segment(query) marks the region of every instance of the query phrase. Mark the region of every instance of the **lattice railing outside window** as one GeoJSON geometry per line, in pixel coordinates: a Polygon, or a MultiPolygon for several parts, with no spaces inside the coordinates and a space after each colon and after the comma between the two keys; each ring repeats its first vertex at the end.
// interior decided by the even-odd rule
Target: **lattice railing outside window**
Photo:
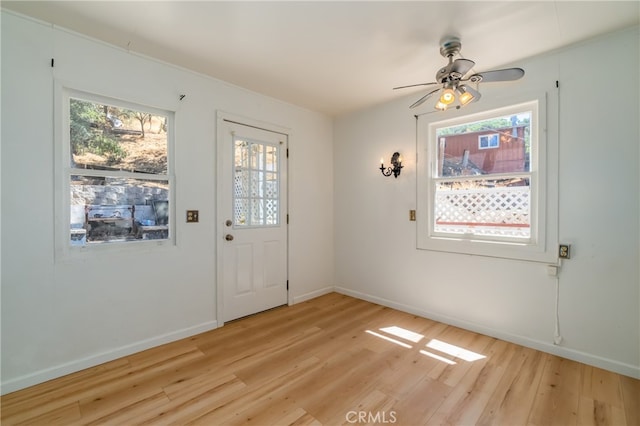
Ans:
{"type": "Polygon", "coordinates": [[[434,231],[438,233],[448,233],[530,238],[530,202],[531,196],[530,187],[526,186],[513,187],[486,188],[474,189],[452,189],[440,187],[436,190],[435,199],[435,218],[434,231]]]}

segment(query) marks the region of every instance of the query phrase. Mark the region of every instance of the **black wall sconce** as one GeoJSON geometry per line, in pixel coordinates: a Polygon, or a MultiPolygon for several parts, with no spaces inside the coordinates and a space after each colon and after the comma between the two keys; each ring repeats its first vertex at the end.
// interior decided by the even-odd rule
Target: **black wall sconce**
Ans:
{"type": "Polygon", "coordinates": [[[388,177],[393,174],[396,179],[399,176],[403,167],[401,163],[401,157],[399,153],[395,152],[391,158],[391,166],[385,169],[383,159],[381,159],[380,168],[383,175],[388,177]]]}

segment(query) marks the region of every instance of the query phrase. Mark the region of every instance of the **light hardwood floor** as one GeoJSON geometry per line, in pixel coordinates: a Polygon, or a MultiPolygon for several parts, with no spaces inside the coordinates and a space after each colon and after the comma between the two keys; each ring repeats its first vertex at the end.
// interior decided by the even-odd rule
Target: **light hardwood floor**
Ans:
{"type": "Polygon", "coordinates": [[[282,307],[229,323],[219,329],[133,355],[1,397],[2,425],[29,424],[189,425],[275,424],[316,425],[362,424],[547,425],[640,425],[640,381],[343,295],[333,293],[290,307],[282,307]]]}

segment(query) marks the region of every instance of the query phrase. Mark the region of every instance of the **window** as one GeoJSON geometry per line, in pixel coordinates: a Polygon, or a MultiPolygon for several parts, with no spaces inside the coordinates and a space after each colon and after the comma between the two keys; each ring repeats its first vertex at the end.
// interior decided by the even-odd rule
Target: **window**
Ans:
{"type": "Polygon", "coordinates": [[[69,245],[81,247],[109,243],[122,243],[146,240],[168,240],[172,234],[169,203],[171,198],[170,153],[173,131],[173,113],[74,91],[67,91],[64,97],[66,123],[68,127],[64,131],[66,167],[66,190],[69,195],[68,212],[69,245]]]}
{"type": "Polygon", "coordinates": [[[478,143],[479,149],[499,148],[499,137],[498,133],[492,133],[485,135],[478,135],[478,143]]]}
{"type": "Polygon", "coordinates": [[[507,115],[492,116],[478,121],[446,126],[434,125],[435,131],[437,160],[432,179],[434,197],[433,234],[462,236],[478,238],[525,239],[531,238],[531,182],[530,159],[532,154],[531,145],[531,110],[524,107],[519,110],[515,110],[507,115]]]}
{"type": "Polygon", "coordinates": [[[547,228],[547,210],[552,204],[547,203],[546,178],[547,162],[545,130],[545,96],[537,99],[438,121],[432,117],[419,124],[418,152],[426,156],[426,161],[419,164],[418,175],[418,248],[531,260],[549,260],[549,248],[545,245],[546,237],[555,233],[547,228]]]}

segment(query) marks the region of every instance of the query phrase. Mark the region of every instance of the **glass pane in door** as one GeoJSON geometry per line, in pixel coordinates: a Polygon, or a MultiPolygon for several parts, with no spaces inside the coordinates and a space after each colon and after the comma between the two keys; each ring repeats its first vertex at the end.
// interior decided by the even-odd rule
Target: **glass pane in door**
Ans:
{"type": "Polygon", "coordinates": [[[259,141],[242,138],[234,138],[234,186],[233,190],[234,220],[234,227],[250,227],[273,226],[278,225],[280,220],[279,209],[279,189],[280,185],[279,164],[279,146],[259,141]]]}

